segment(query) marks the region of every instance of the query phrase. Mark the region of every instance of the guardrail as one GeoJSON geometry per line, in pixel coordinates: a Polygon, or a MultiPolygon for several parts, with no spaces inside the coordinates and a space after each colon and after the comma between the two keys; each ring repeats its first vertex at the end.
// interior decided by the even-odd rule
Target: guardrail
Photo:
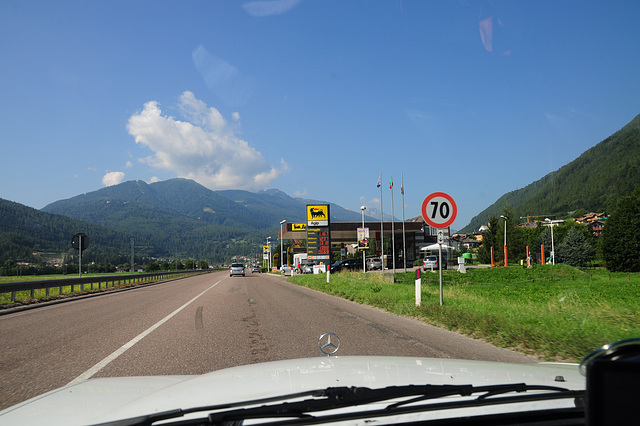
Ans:
{"type": "Polygon", "coordinates": [[[51,288],[58,288],[58,294],[62,296],[64,287],[71,287],[71,293],[75,293],[74,286],[79,286],[79,291],[85,291],[85,285],[90,285],[93,291],[96,284],[100,290],[104,284],[104,288],[154,281],[163,280],[183,275],[193,275],[211,272],[207,270],[190,270],[186,271],[170,271],[149,273],[122,275],[115,274],[111,275],[72,278],[29,281],[10,283],[0,283],[0,294],[11,293],[11,302],[15,301],[16,292],[31,291],[31,299],[35,299],[35,291],[45,289],[46,292],[45,297],[49,297],[51,288]]]}

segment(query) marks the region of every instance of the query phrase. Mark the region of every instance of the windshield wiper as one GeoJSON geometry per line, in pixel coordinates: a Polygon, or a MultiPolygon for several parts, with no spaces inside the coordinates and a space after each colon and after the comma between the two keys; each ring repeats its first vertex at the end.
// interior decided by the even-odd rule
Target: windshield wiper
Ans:
{"type": "Polygon", "coordinates": [[[397,415],[420,411],[430,411],[446,409],[555,399],[576,398],[576,406],[582,413],[581,400],[585,391],[576,391],[554,386],[538,385],[528,385],[523,383],[482,386],[462,385],[419,385],[391,386],[379,389],[373,389],[365,387],[335,387],[263,399],[213,406],[198,407],[180,410],[175,410],[107,424],[124,426],[129,425],[148,425],[161,420],[176,419],[186,414],[209,411],[218,411],[209,414],[207,418],[191,420],[180,420],[171,424],[189,425],[196,424],[221,425],[240,424],[244,420],[252,419],[285,418],[295,419],[268,424],[311,423],[318,422],[319,418],[309,414],[330,410],[382,402],[402,398],[408,399],[390,404],[381,409],[342,414],[322,417],[322,421],[329,420],[397,415]],[[478,395],[472,399],[417,405],[416,403],[451,396],[472,396],[478,395]],[[545,391],[541,393],[533,393],[515,396],[492,397],[509,393],[525,393],[529,391],[545,391]],[[309,396],[314,398],[291,402],[286,401],[309,396]],[[237,408],[259,404],[263,405],[246,408],[237,408]]]}

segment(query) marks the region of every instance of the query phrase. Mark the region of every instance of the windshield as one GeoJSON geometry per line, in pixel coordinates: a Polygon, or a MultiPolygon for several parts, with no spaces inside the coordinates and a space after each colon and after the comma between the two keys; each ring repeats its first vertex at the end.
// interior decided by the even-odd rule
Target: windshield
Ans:
{"type": "MultiPolygon", "coordinates": [[[[620,148],[599,150],[576,180],[551,180],[583,153],[619,131],[639,114],[640,1],[560,1],[330,0],[166,1],[0,1],[0,120],[3,164],[0,172],[0,285],[5,285],[0,316],[0,410],[65,385],[92,379],[200,375],[235,367],[322,357],[317,338],[331,331],[342,340],[337,357],[391,357],[511,363],[529,367],[543,360],[573,363],[598,346],[640,333],[634,271],[617,273],[602,252],[607,250],[599,235],[618,202],[637,187],[636,125],[620,148]],[[549,183],[530,203],[517,209],[500,197],[526,187],[533,190],[549,183]],[[603,194],[591,195],[599,186],[588,178],[623,172],[603,194]],[[597,159],[606,152],[626,152],[614,167],[597,159]],[[590,199],[577,207],[564,191],[590,199]],[[70,279],[47,287],[24,282],[70,279]]],[[[368,383],[367,367],[350,369],[357,387],[397,386],[413,380],[402,366],[380,383],[368,383]]],[[[249,401],[288,370],[281,368],[242,389],[223,387],[229,398],[247,392],[249,401]]],[[[482,365],[471,376],[494,383],[526,380],[513,378],[494,365],[482,365]]],[[[465,366],[456,366],[454,379],[438,366],[420,379],[464,385],[465,366]]],[[[111,390],[159,390],[164,385],[152,381],[111,390]]],[[[303,377],[316,380],[322,367],[307,366],[303,377]]],[[[351,386],[336,375],[335,386],[351,386]]],[[[333,386],[323,380],[311,390],[333,386]]],[[[550,382],[565,372],[545,375],[550,382]]],[[[285,395],[295,390],[274,386],[285,395]]]]}

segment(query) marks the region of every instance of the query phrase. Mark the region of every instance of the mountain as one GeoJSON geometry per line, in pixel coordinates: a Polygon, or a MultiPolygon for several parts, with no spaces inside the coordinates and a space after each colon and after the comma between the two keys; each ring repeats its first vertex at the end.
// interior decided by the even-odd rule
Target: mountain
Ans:
{"type": "Polygon", "coordinates": [[[474,217],[462,231],[470,232],[487,223],[489,217],[501,215],[503,206],[509,205],[520,218],[529,215],[555,215],[560,218],[569,218],[579,211],[611,212],[616,206],[618,199],[629,195],[636,188],[640,186],[640,114],[623,128],[585,152],[568,164],[521,189],[507,193],[501,197],[493,204],[474,217]]]}
{"type": "MultiPolygon", "coordinates": [[[[278,190],[272,189],[255,193],[237,190],[213,191],[189,179],[171,179],[150,184],[143,181],[131,181],[49,204],[43,208],[43,212],[58,214],[93,223],[121,232],[134,234],[138,243],[152,247],[148,253],[159,257],[188,256],[222,262],[237,254],[254,253],[269,235],[273,237],[278,232],[280,221],[284,219],[290,222],[305,222],[305,204],[319,204],[324,202],[293,198],[278,190]]],[[[348,210],[334,204],[331,208],[332,221],[339,222],[361,220],[361,213],[348,210]]]]}
{"type": "Polygon", "coordinates": [[[8,200],[0,199],[0,264],[4,264],[8,259],[13,265],[15,261],[31,261],[42,253],[55,253],[56,258],[61,258],[69,251],[74,252],[71,246],[71,240],[76,233],[84,233],[90,236],[89,246],[92,251],[98,251],[116,253],[126,253],[130,244],[131,234],[115,231],[106,227],[55,214],[46,213],[8,200]]]}
{"type": "MultiPolygon", "coordinates": [[[[179,216],[207,223],[228,226],[241,226],[259,229],[273,227],[283,219],[293,222],[305,222],[305,204],[327,203],[322,201],[293,198],[279,190],[271,189],[254,193],[240,190],[230,190],[212,191],[192,180],[178,178],[149,184],[143,181],[130,181],[64,200],[60,200],[45,206],[42,210],[49,213],[62,214],[79,219],[114,227],[122,227],[122,220],[130,220],[137,210],[139,216],[146,216],[150,214],[179,216]]],[[[361,214],[332,204],[332,220],[338,222],[361,220],[361,214]]]]}

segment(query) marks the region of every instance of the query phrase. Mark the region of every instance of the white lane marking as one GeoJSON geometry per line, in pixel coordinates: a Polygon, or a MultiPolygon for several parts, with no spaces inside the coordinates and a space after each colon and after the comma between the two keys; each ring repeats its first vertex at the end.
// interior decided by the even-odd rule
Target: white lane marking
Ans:
{"type": "Polygon", "coordinates": [[[69,385],[73,385],[89,379],[90,378],[144,338],[192,303],[208,291],[218,285],[223,280],[221,280],[206,289],[186,303],[131,340],[105,358],[73,380],[67,384],[69,385]]]}

